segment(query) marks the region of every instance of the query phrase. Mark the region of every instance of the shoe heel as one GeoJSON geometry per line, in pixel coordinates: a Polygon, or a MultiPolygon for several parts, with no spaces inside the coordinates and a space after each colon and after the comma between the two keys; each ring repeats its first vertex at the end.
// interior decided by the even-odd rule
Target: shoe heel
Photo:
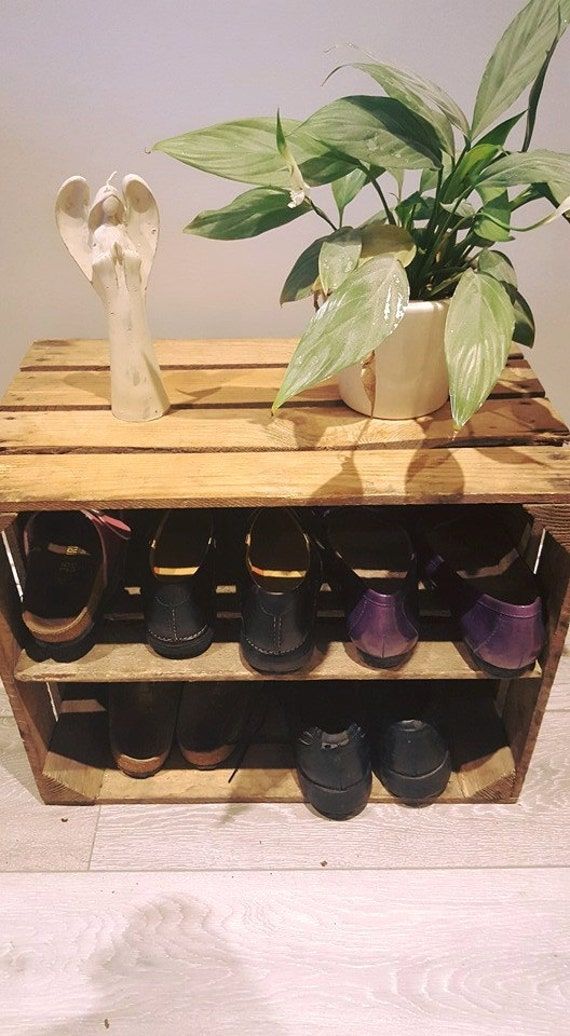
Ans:
{"type": "Polygon", "coordinates": [[[367,805],[371,788],[371,772],[360,781],[345,789],[338,790],[326,788],[308,779],[302,771],[298,771],[298,779],[305,798],[315,810],[328,819],[339,821],[349,819],[359,814],[367,805]]]}

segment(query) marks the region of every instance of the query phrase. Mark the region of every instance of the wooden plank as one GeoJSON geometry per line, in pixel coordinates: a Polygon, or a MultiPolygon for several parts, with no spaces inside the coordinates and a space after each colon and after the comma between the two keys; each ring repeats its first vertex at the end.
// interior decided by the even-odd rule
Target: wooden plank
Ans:
{"type": "MultiPolygon", "coordinates": [[[[156,355],[163,370],[170,368],[257,367],[276,365],[282,366],[288,363],[298,342],[298,338],[245,338],[241,339],[225,339],[159,340],[155,342],[156,355]]],[[[109,369],[109,350],[107,340],[95,340],[71,339],[67,340],[43,340],[32,343],[21,364],[21,370],[44,368],[75,369],[109,369]]]]}
{"type": "MultiPolygon", "coordinates": [[[[104,627],[101,641],[82,658],[74,662],[64,663],[47,660],[36,662],[23,651],[16,666],[17,679],[26,683],[39,681],[105,683],[138,680],[162,681],[263,680],[268,678],[251,669],[241,658],[238,644],[233,640],[215,643],[202,655],[193,659],[179,660],[160,657],[142,642],[110,643],[104,627]]],[[[421,641],[407,662],[395,669],[379,670],[367,666],[359,660],[353,645],[336,641],[316,649],[311,665],[303,669],[301,673],[271,676],[272,680],[288,682],[295,680],[382,680],[430,678],[468,680],[488,679],[483,672],[474,668],[462,644],[445,641],[421,641]]],[[[538,663],[531,672],[536,680],[541,676],[538,663]]]]}
{"type": "MultiPolygon", "coordinates": [[[[273,401],[285,372],[285,367],[260,367],[253,369],[245,368],[165,370],[163,376],[164,385],[172,406],[183,408],[203,408],[237,406],[269,407],[273,401]]],[[[81,408],[104,409],[109,407],[110,393],[110,376],[108,371],[98,370],[64,371],[49,369],[19,371],[3,396],[2,405],[3,409],[74,409],[81,408]]],[[[544,389],[530,368],[507,367],[493,390],[492,397],[531,396],[545,396],[544,389]]],[[[301,394],[297,399],[304,402],[335,402],[339,399],[336,381],[330,380],[301,394]]]]}
{"type": "Polygon", "coordinates": [[[333,873],[323,866],[318,873],[212,873],[132,875],[102,874],[6,876],[3,880],[3,929],[7,934],[0,985],[5,1036],[29,1036],[33,1033],[138,1036],[146,1031],[158,1036],[187,1032],[271,1036],[402,1033],[406,1036],[499,1036],[553,1036],[567,1030],[567,982],[570,942],[568,875],[561,869],[462,871],[371,871],[357,874],[333,873]]]}
{"type": "Polygon", "coordinates": [[[371,420],[343,407],[291,407],[273,417],[268,409],[221,409],[210,412],[184,409],[171,411],[158,422],[128,424],[118,422],[109,411],[0,411],[0,452],[92,452],[161,451],[188,452],[271,451],[427,447],[532,444],[560,444],[570,438],[570,433],[548,399],[489,400],[467,425],[458,430],[454,427],[448,403],[431,416],[414,420],[400,421],[371,420]]]}
{"type": "Polygon", "coordinates": [[[277,465],[271,453],[255,452],[236,454],[171,454],[157,464],[155,456],[142,454],[65,455],[5,455],[0,458],[0,511],[86,507],[139,508],[313,504],[506,503],[570,502],[570,451],[556,447],[519,446],[423,450],[385,450],[282,452],[277,465]]]}
{"type": "MultiPolygon", "coordinates": [[[[275,364],[287,365],[298,342],[298,338],[247,338],[236,339],[157,340],[155,344],[158,359],[163,369],[170,367],[259,366],[275,364]]],[[[108,343],[104,340],[59,339],[53,340],[40,340],[32,343],[21,364],[21,370],[47,367],[75,369],[104,369],[109,367],[108,343]]],[[[510,360],[518,360],[522,358],[521,348],[513,344],[510,354],[510,360]]]]}

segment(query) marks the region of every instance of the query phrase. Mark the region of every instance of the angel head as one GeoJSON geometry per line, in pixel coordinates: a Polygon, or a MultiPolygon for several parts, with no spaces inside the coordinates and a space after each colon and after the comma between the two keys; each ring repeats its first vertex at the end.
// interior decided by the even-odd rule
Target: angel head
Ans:
{"type": "Polygon", "coordinates": [[[122,224],[134,248],[141,258],[141,270],[142,286],[145,290],[157,245],[159,229],[159,215],[157,205],[150,188],[142,178],[131,174],[124,177],[122,184],[122,194],[108,181],[96,194],[91,206],[89,184],[83,177],[75,176],[65,181],[58,191],[55,208],[56,222],[61,236],[68,250],[87,278],[93,280],[93,232],[103,224],[122,224]]]}
{"type": "Polygon", "coordinates": [[[125,204],[120,194],[109,182],[98,191],[88,214],[88,225],[91,232],[103,223],[117,224],[125,221],[125,204]]]}

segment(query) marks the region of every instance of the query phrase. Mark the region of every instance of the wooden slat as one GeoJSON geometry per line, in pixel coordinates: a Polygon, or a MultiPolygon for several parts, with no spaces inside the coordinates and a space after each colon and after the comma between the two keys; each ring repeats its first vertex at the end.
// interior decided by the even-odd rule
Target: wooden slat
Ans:
{"type": "Polygon", "coordinates": [[[0,511],[89,507],[247,506],[251,505],[324,504],[485,503],[570,502],[570,451],[555,447],[517,446],[448,450],[417,450],[292,452],[280,453],[278,465],[270,453],[212,454],[173,454],[163,457],[159,465],[153,455],[25,455],[0,457],[0,511]]]}
{"type": "Polygon", "coordinates": [[[414,420],[400,421],[371,420],[344,407],[292,407],[272,417],[268,408],[260,409],[180,410],[171,411],[157,422],[131,424],[118,422],[108,410],[0,412],[0,452],[138,451],[217,452],[258,450],[269,451],[326,449],[401,448],[423,445],[427,447],[526,444],[558,444],[568,440],[570,433],[548,400],[532,399],[495,400],[489,400],[463,429],[455,430],[448,403],[433,415],[414,420]]]}
{"type": "MultiPolygon", "coordinates": [[[[224,369],[164,370],[163,380],[171,405],[175,407],[197,408],[253,406],[268,407],[273,402],[285,372],[285,367],[259,367],[255,369],[234,367],[224,369]]],[[[15,376],[2,401],[2,409],[31,409],[108,408],[110,397],[110,376],[107,370],[75,370],[66,371],[42,369],[21,371],[15,376]]],[[[530,368],[506,367],[492,394],[492,398],[520,396],[540,397],[545,395],[544,389],[530,368]]],[[[303,393],[297,399],[306,402],[336,402],[339,398],[336,381],[330,380],[303,393]]]]}
{"type": "MultiPolygon", "coordinates": [[[[287,364],[298,342],[298,338],[159,340],[155,342],[156,353],[162,368],[175,367],[251,366],[256,367],[274,364],[287,364]]],[[[58,339],[54,340],[40,340],[32,343],[21,364],[22,369],[54,367],[73,369],[87,368],[94,369],[104,369],[109,367],[109,353],[108,344],[106,340],[58,339]]],[[[519,346],[513,345],[509,355],[510,360],[520,360],[523,354],[519,346]]]]}
{"type": "MultiPolygon", "coordinates": [[[[119,632],[103,625],[99,642],[82,658],[73,662],[35,661],[24,651],[16,664],[16,677],[23,682],[52,680],[56,682],[81,682],[100,683],[143,680],[154,681],[262,680],[267,678],[251,669],[242,659],[237,641],[215,642],[206,652],[197,658],[181,660],[163,658],[155,653],[143,642],[127,640],[130,623],[121,623],[119,632]]],[[[336,640],[329,642],[318,634],[319,647],[315,652],[312,662],[299,673],[282,676],[272,676],[271,680],[382,680],[430,678],[434,679],[465,680],[489,679],[483,672],[477,670],[469,659],[462,644],[445,641],[421,641],[407,662],[395,669],[374,669],[361,662],[353,645],[336,640]]],[[[539,678],[541,668],[537,665],[527,674],[539,678]]]]}
{"type": "MultiPolygon", "coordinates": [[[[287,364],[298,342],[298,338],[285,338],[265,339],[248,338],[234,339],[158,340],[155,344],[156,354],[162,369],[184,367],[189,368],[210,367],[256,367],[287,364]]],[[[106,340],[93,340],[71,339],[67,340],[41,340],[33,343],[21,363],[21,369],[51,368],[80,369],[109,369],[109,348],[106,340]]]]}

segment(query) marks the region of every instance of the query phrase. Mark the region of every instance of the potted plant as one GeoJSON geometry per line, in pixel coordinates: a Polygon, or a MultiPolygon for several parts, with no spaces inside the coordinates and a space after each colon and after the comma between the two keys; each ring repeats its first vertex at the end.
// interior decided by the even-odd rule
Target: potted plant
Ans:
{"type": "Polygon", "coordinates": [[[274,403],[274,410],[303,390],[338,374],[341,394],[352,408],[380,417],[417,417],[440,407],[450,394],[454,422],[462,427],[485,401],[505,366],[512,340],[530,347],[534,341],[532,312],[518,289],[514,267],[496,246],[564,214],[570,206],[570,154],[530,149],[540,95],[551,57],[570,20],[570,0],[530,0],[509,25],[485,67],[471,121],[450,96],[433,83],[384,63],[360,62],[350,65],[376,82],[386,94],[345,96],[324,106],[304,121],[263,116],[217,125],[158,142],[153,148],[206,172],[248,184],[250,188],[221,210],[200,212],[185,229],[190,233],[225,240],[251,237],[304,216],[321,218],[327,229],[302,252],[285,281],[281,303],[312,297],[316,310],[297,346],[274,403]],[[355,227],[345,224],[346,207],[365,188],[377,205],[367,222],[355,227]],[[555,209],[534,223],[521,225],[519,210],[542,198],[555,209]],[[315,188],[330,185],[339,216],[332,218],[315,199],[315,188]],[[505,118],[528,87],[527,100],[505,118]]]}

